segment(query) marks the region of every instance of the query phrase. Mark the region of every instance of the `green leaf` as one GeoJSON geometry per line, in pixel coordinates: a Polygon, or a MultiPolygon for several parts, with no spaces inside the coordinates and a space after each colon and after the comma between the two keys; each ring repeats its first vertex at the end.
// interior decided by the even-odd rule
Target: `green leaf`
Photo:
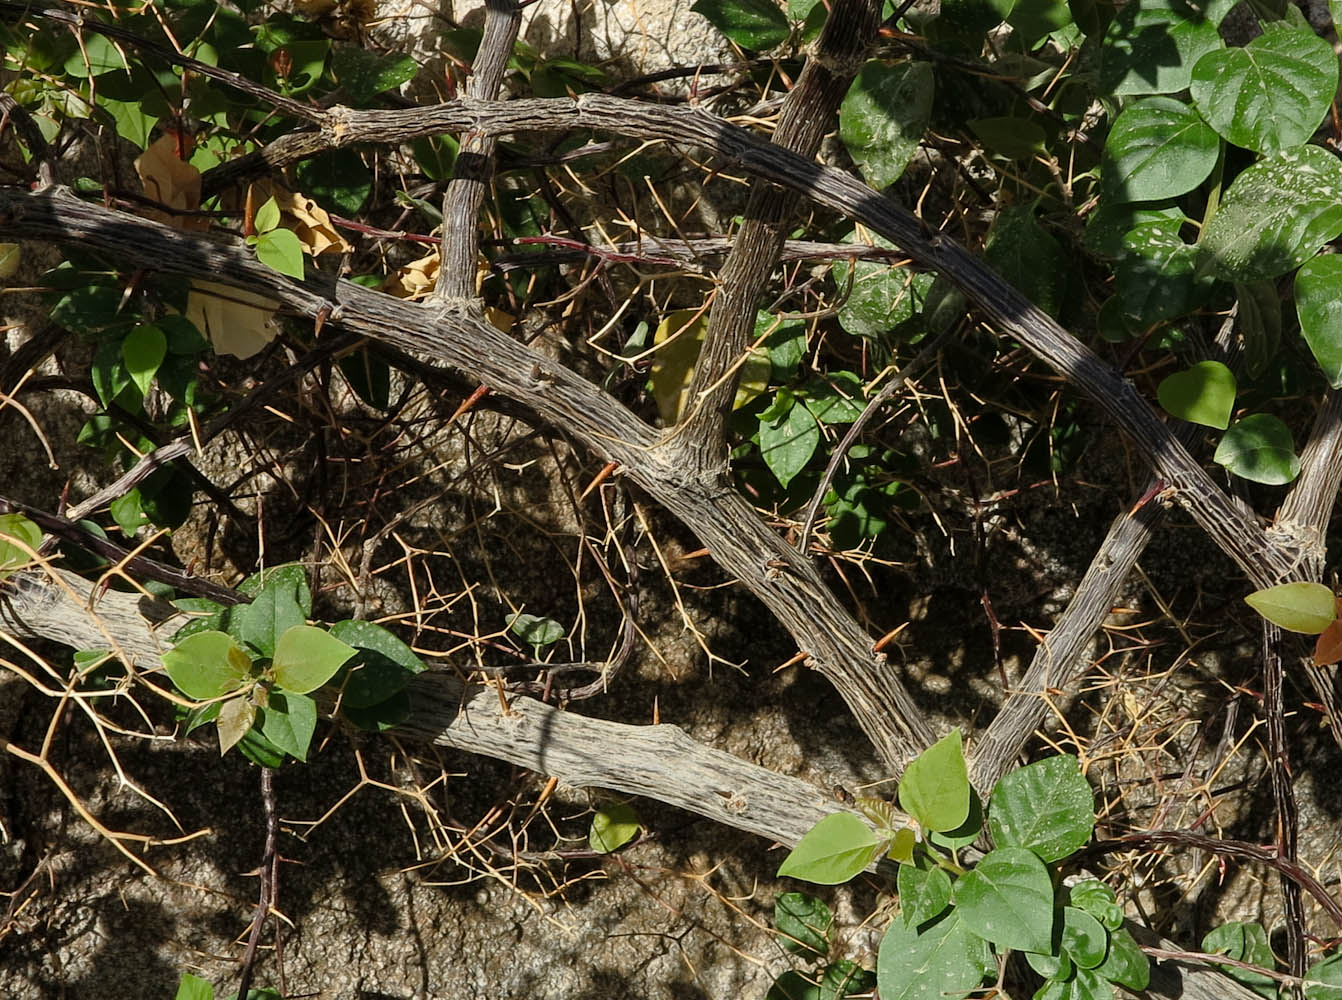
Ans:
{"type": "MultiPolygon", "coordinates": [[[[997,844],[1031,850],[1045,862],[1057,861],[1076,851],[1089,840],[1094,826],[1094,796],[1073,755],[1058,755],[1031,764],[1010,773],[999,780],[990,797],[988,812],[989,831],[997,844]]],[[[1036,952],[1046,949],[1025,948],[1036,952]]]]}
{"type": "Polygon", "coordinates": [[[1219,156],[1220,144],[1217,135],[1194,111],[1181,101],[1165,97],[1153,97],[1130,104],[1115,120],[1105,144],[1102,173],[1105,198],[1112,202],[1153,201],[1175,197],[1196,189],[1212,172],[1219,156]]]}
{"type": "Polygon", "coordinates": [[[590,825],[588,841],[592,850],[601,854],[610,853],[632,840],[637,834],[641,825],[633,807],[627,803],[613,803],[596,811],[590,825]]]}
{"type": "Polygon", "coordinates": [[[1125,246],[1125,237],[1137,226],[1149,223],[1165,223],[1176,239],[1186,218],[1175,203],[1166,202],[1162,205],[1142,205],[1108,202],[1102,204],[1087,220],[1082,239],[1085,248],[1098,256],[1116,260],[1128,256],[1131,252],[1125,246]]]}
{"type": "Polygon", "coordinates": [[[148,520],[143,510],[140,488],[134,488],[109,504],[109,511],[119,528],[128,538],[133,536],[148,520]]]}
{"type": "Polygon", "coordinates": [[[1330,44],[1308,28],[1271,27],[1244,47],[1211,52],[1201,57],[1193,68],[1190,93],[1201,116],[1227,141],[1264,154],[1306,142],[1319,126],[1327,112],[1338,85],[1338,60],[1330,44]]]}
{"type": "Polygon", "coordinates": [[[82,47],[75,50],[66,60],[65,71],[69,76],[80,79],[99,76],[111,72],[131,69],[125,57],[112,40],[105,36],[91,33],[82,34],[82,47]]]}
{"type": "Polygon", "coordinates": [[[336,46],[331,59],[331,72],[355,105],[367,103],[379,93],[398,87],[412,79],[418,71],[418,66],[411,56],[393,52],[382,54],[374,53],[354,44],[336,46]]]}
{"type": "Polygon", "coordinates": [[[1049,35],[1066,27],[1072,23],[1072,14],[1067,3],[1056,0],[1017,0],[1006,20],[1015,29],[1015,33],[1027,46],[1031,46],[1049,35]]]}
{"type": "Polygon", "coordinates": [[[1008,206],[998,213],[985,247],[984,260],[1011,284],[1052,316],[1059,317],[1064,301],[1071,260],[1056,239],[1038,223],[1033,204],[1017,204],[1008,206]]]}
{"type": "Polygon", "coordinates": [[[1113,890],[1104,883],[1094,879],[1086,879],[1072,886],[1069,891],[1069,898],[1072,904],[1088,912],[1110,931],[1123,927],[1122,909],[1117,906],[1117,899],[1113,890]]]}
{"type": "Polygon", "coordinates": [[[1242,478],[1269,485],[1283,485],[1294,480],[1300,471],[1300,461],[1293,451],[1293,443],[1289,429],[1276,417],[1265,414],[1255,414],[1238,421],[1227,430],[1213,456],[1215,461],[1242,478]]]}
{"type": "Polygon", "coordinates": [[[142,149],[147,148],[152,131],[156,123],[156,118],[143,112],[141,102],[122,101],[100,96],[97,103],[106,109],[113,119],[118,135],[142,149]]]}
{"type": "Polygon", "coordinates": [[[977,792],[971,785],[970,792],[970,805],[968,814],[964,822],[954,829],[943,831],[929,831],[928,840],[934,844],[950,850],[957,850],[970,844],[977,840],[983,829],[984,818],[983,805],[977,792]]]}
{"type": "Polygon", "coordinates": [[[905,827],[895,831],[893,836],[889,841],[890,845],[886,852],[888,858],[902,865],[907,865],[912,861],[914,850],[918,842],[918,836],[912,828],[905,827]]]}
{"type": "Polygon", "coordinates": [[[281,586],[264,587],[250,604],[237,607],[232,611],[237,621],[236,636],[267,658],[274,657],[278,638],[291,628],[304,624],[305,617],[291,589],[281,586]]]}
{"type": "Polygon", "coordinates": [[[257,258],[275,271],[300,280],[305,277],[302,246],[296,234],[286,229],[273,229],[257,237],[255,247],[257,258]]]}
{"type": "Polygon", "coordinates": [[[538,649],[551,645],[561,640],[565,634],[564,627],[558,622],[550,618],[521,613],[508,616],[508,628],[530,645],[538,649]]]}
{"type": "Polygon", "coordinates": [[[1303,264],[1295,277],[1294,297],[1301,333],[1330,386],[1335,389],[1342,388],[1342,257],[1330,255],[1314,257],[1303,264]]]}
{"type": "Polygon", "coordinates": [[[990,957],[987,953],[987,943],[966,925],[957,911],[953,911],[931,926],[908,927],[900,919],[891,922],[880,944],[877,965],[878,989],[881,1000],[963,1000],[982,982],[990,957]]]}
{"type": "Polygon", "coordinates": [[[312,615],[312,596],[306,570],[299,564],[290,563],[266,568],[244,580],[237,588],[241,593],[254,598],[264,589],[281,589],[290,594],[302,612],[305,619],[312,615]]]}
{"type": "Polygon", "coordinates": [[[342,701],[341,710],[342,715],[359,728],[372,732],[382,732],[401,724],[411,716],[411,704],[408,694],[403,690],[383,701],[367,707],[357,707],[347,706],[342,701]]]}
{"type": "Polygon", "coordinates": [[[344,668],[345,676],[340,678],[342,710],[369,708],[379,705],[403,690],[413,676],[428,668],[413,650],[385,628],[366,621],[349,620],[334,623],[328,634],[356,649],[356,655],[344,668]]]}
{"type": "Polygon", "coordinates": [[[938,917],[950,903],[952,886],[948,875],[939,867],[924,869],[912,864],[903,864],[898,868],[897,885],[901,914],[905,925],[916,927],[938,917]]]}
{"type": "Polygon", "coordinates": [[[277,639],[272,667],[275,682],[287,692],[305,694],[319,687],[332,677],[342,664],[355,655],[355,650],[318,627],[298,625],[288,629],[277,639]]]}
{"type": "Polygon", "coordinates": [[[1223,48],[1216,25],[1203,10],[1184,0],[1132,0],[1120,8],[1106,30],[1103,41],[1098,83],[1101,91],[1118,96],[1176,93],[1189,87],[1194,63],[1205,54],[1223,48]]]}
{"type": "Polygon", "coordinates": [[[763,348],[769,359],[773,377],[784,381],[792,379],[805,355],[807,346],[806,325],[804,321],[788,319],[762,311],[757,314],[754,335],[756,341],[764,335],[763,348]]]}
{"type": "Polygon", "coordinates": [[[180,981],[174,1000],[214,1000],[214,990],[212,984],[206,980],[189,973],[184,973],[180,981]]]}
{"type": "Polygon", "coordinates": [[[272,769],[280,768],[284,761],[286,755],[254,727],[245,732],[242,738],[237,745],[240,752],[249,760],[258,765],[272,769]]]}
{"type": "Polygon", "coordinates": [[[955,829],[965,821],[969,814],[970,790],[960,731],[956,728],[923,752],[908,766],[898,788],[899,805],[926,830],[942,831],[955,829]]]}
{"type": "Polygon", "coordinates": [[[764,51],[775,47],[786,41],[790,33],[790,26],[781,9],[771,0],[699,0],[689,9],[703,16],[727,38],[745,50],[764,51]]]}
{"type": "Polygon", "coordinates": [[[778,977],[771,986],[764,1000],[820,1000],[821,990],[819,985],[808,980],[798,972],[789,970],[778,977]]]}
{"type": "Polygon", "coordinates": [[[934,78],[930,63],[908,62],[893,66],[874,60],[865,64],[856,77],[841,105],[839,113],[839,137],[871,187],[882,189],[895,182],[903,173],[917,149],[930,118],[934,89],[934,78]]]}
{"type": "Polygon", "coordinates": [[[33,557],[25,549],[36,550],[41,541],[42,533],[36,524],[22,514],[13,513],[0,515],[0,580],[6,572],[28,564],[33,557]],[[20,547],[16,542],[22,543],[24,547],[20,547]]]}
{"type": "Polygon", "coordinates": [[[1319,248],[1342,233],[1342,164],[1334,154],[1316,146],[1304,146],[1271,154],[1242,171],[1231,184],[1217,212],[1202,232],[1201,245],[1211,256],[1211,272],[1225,281],[1268,280],[1294,269],[1315,254],[1319,248]]]}
{"type": "Polygon", "coordinates": [[[1248,376],[1255,377],[1262,375],[1277,356],[1280,348],[1282,320],[1281,301],[1274,281],[1267,280],[1245,283],[1236,283],[1235,288],[1238,305],[1238,323],[1244,347],[1243,363],[1248,376]]]}
{"type": "MultiPolygon", "coordinates": [[[[1052,881],[1041,859],[1032,851],[1017,847],[999,847],[984,857],[975,868],[959,879],[954,886],[955,911],[971,931],[999,947],[1042,953],[1051,952],[1054,916],[1052,881]]],[[[989,814],[991,824],[993,811],[990,803],[989,814]]]]}
{"type": "Polygon", "coordinates": [[[258,710],[246,696],[240,695],[223,702],[219,707],[216,723],[221,757],[242,740],[252,728],[258,710]]]}
{"type": "MultiPolygon", "coordinates": [[[[113,402],[132,381],[122,356],[121,344],[115,337],[110,337],[99,343],[90,367],[90,376],[99,399],[105,407],[110,407],[113,402]]],[[[138,404],[131,403],[131,409],[139,409],[138,404]]]]}
{"type": "Polygon", "coordinates": [[[1308,969],[1304,978],[1304,992],[1307,1000],[1342,1000],[1342,953],[1336,953],[1325,958],[1308,969]]]}
{"type": "Polygon", "coordinates": [[[840,371],[821,376],[812,376],[802,388],[804,403],[819,422],[829,424],[842,424],[851,423],[860,417],[865,407],[863,388],[860,379],[852,372],[840,371]]]}
{"type": "Polygon", "coordinates": [[[345,148],[326,152],[298,163],[295,172],[302,190],[329,210],[348,217],[354,217],[362,208],[372,189],[372,176],[357,149],[345,148]]]}
{"type": "MultiPolygon", "coordinates": [[[[856,260],[850,263],[839,259],[833,266],[833,276],[840,293],[848,292],[838,312],[839,323],[847,334],[873,339],[885,344],[923,332],[922,326],[911,322],[921,309],[934,280],[933,274],[893,266],[887,261],[856,260]]],[[[881,238],[867,235],[864,230],[856,230],[844,242],[869,242],[878,246],[891,246],[881,238]],[[866,238],[859,241],[859,232],[866,238]]]]}
{"type": "Polygon", "coordinates": [[[253,223],[256,233],[263,234],[273,230],[278,226],[281,218],[281,213],[276,199],[272,196],[255,212],[253,223]]]}
{"type": "Polygon", "coordinates": [[[804,893],[788,892],[779,895],[775,902],[774,922],[777,933],[784,947],[789,951],[810,959],[819,959],[828,954],[829,946],[828,938],[833,919],[830,909],[823,901],[804,893]]]}
{"type": "Polygon", "coordinates": [[[1165,378],[1158,387],[1158,398],[1161,406],[1173,416],[1194,423],[1223,430],[1228,428],[1237,387],[1235,377],[1228,367],[1217,361],[1205,361],[1194,365],[1185,371],[1175,373],[1165,378]]]}
{"type": "Polygon", "coordinates": [[[1306,634],[1320,634],[1331,624],[1337,615],[1336,599],[1331,589],[1321,583],[1297,582],[1283,584],[1253,592],[1245,598],[1247,604],[1269,621],[1288,631],[1306,634]]]}
{"type": "Polygon", "coordinates": [[[842,1000],[860,995],[870,995],[876,983],[876,976],[849,959],[840,959],[831,963],[825,968],[820,987],[819,1000],[842,1000]]]}
{"type": "MultiPolygon", "coordinates": [[[[1275,969],[1275,961],[1264,929],[1261,924],[1232,921],[1212,929],[1205,935],[1201,947],[1204,952],[1223,954],[1230,958],[1268,969],[1275,969]]],[[[1276,998],[1276,982],[1271,977],[1234,966],[1218,966],[1227,975],[1267,998],[1276,998]]]]}
{"type": "Polygon", "coordinates": [[[1109,952],[1105,961],[1093,971],[1103,979],[1120,985],[1134,992],[1140,992],[1148,987],[1150,979],[1150,961],[1127,929],[1121,928],[1110,928],[1109,952]]]}
{"type": "Polygon", "coordinates": [[[1061,948],[1070,956],[1077,967],[1085,969],[1094,969],[1102,963],[1108,952],[1109,935],[1107,931],[1094,916],[1082,909],[1067,905],[1062,912],[1061,948]]]}
{"type": "Polygon", "coordinates": [[[866,868],[876,857],[882,845],[869,826],[856,816],[846,812],[835,812],[820,820],[801,840],[780,865],[777,875],[798,878],[818,884],[838,884],[848,881],[866,868]]]}
{"type": "Polygon", "coordinates": [[[784,488],[807,465],[820,441],[819,424],[806,406],[799,403],[794,395],[787,389],[779,389],[773,406],[759,416],[759,447],[765,463],[784,488]]]}
{"type": "Polygon", "coordinates": [[[167,337],[159,327],[152,325],[143,325],[135,328],[126,336],[121,346],[121,358],[130,377],[139,389],[142,396],[147,395],[155,375],[167,352],[167,337]]]}
{"type": "Polygon", "coordinates": [[[1205,301],[1214,283],[1198,273],[1202,258],[1202,247],[1185,243],[1179,233],[1180,223],[1177,219],[1138,224],[1123,237],[1125,255],[1117,265],[1115,286],[1125,322],[1131,327],[1140,330],[1158,322],[1187,314],[1205,301]]]}
{"type": "Polygon", "coordinates": [[[207,631],[190,636],[162,655],[163,665],[175,686],[187,696],[196,700],[214,699],[238,689],[249,679],[251,672],[251,659],[225,632],[207,631]]]}
{"type": "Polygon", "coordinates": [[[1050,980],[1035,994],[1033,1000],[1113,1000],[1113,988],[1093,970],[1077,967],[1070,978],[1063,980],[1050,980]]]}
{"type": "Polygon", "coordinates": [[[315,701],[308,696],[280,690],[271,690],[266,705],[258,710],[261,733],[277,747],[300,761],[306,761],[308,750],[316,727],[317,710],[315,701]]]}
{"type": "MultiPolygon", "coordinates": [[[[1045,130],[1033,120],[1009,116],[972,119],[966,123],[988,152],[1015,160],[1027,160],[1044,151],[1047,138],[1045,130]]],[[[1055,0],[1047,0],[1051,5],[1055,0]]]]}
{"type": "Polygon", "coordinates": [[[72,332],[91,335],[108,328],[127,328],[133,324],[133,318],[120,313],[123,293],[120,289],[102,285],[90,284],[82,288],[76,288],[60,298],[51,313],[51,319],[72,332]]]}

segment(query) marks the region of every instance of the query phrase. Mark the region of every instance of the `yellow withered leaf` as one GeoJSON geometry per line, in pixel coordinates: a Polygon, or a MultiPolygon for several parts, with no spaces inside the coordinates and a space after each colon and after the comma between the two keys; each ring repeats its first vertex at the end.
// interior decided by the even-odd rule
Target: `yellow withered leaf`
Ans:
{"type": "MultiPolygon", "coordinates": [[[[689,402],[688,398],[691,382],[708,326],[708,312],[692,309],[675,311],[666,315],[654,332],[654,344],[658,345],[651,370],[652,391],[665,426],[672,426],[681,419],[689,402]]],[[[766,390],[772,370],[767,354],[760,348],[751,351],[741,367],[733,408],[739,408],[766,390]]]]}
{"type": "MultiPolygon", "coordinates": [[[[201,175],[198,169],[178,157],[179,141],[176,135],[166,134],[150,145],[134,162],[134,167],[140,179],[146,196],[170,208],[186,211],[199,210],[201,200],[201,175]]],[[[188,216],[147,211],[146,216],[184,230],[206,230],[210,221],[202,216],[188,216]]]]}
{"type": "Polygon", "coordinates": [[[280,303],[267,297],[214,282],[195,280],[188,296],[186,316],[210,341],[216,353],[246,359],[258,353],[277,335],[274,314],[280,303]]]}

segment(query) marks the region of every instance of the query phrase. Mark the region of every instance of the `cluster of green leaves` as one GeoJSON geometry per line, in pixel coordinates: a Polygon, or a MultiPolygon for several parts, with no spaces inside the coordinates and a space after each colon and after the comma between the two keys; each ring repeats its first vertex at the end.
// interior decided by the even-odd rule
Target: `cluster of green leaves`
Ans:
{"type": "MultiPolygon", "coordinates": [[[[1035,1000],[1088,1000],[1112,997],[1114,983],[1135,991],[1147,987],[1150,965],[1123,924],[1122,912],[1111,889],[1095,879],[1055,891],[1061,863],[1089,840],[1095,822],[1092,793],[1074,756],[1054,756],[1008,774],[995,785],[985,809],[969,783],[958,729],[921,754],[908,768],[898,788],[898,803],[913,822],[899,826],[890,802],[862,799],[858,806],[874,827],[851,812],[832,813],[806,834],[781,865],[778,873],[822,884],[846,882],[884,855],[898,862],[899,916],[890,923],[879,949],[876,976],[882,1000],[963,999],[998,971],[995,956],[1020,950],[1044,981],[1035,1000]],[[959,852],[977,839],[986,826],[997,846],[969,869],[960,864],[959,852]]],[[[790,901],[788,910],[813,929],[824,915],[813,903],[790,901]]],[[[812,943],[789,915],[787,935],[812,943]]]]}
{"type": "MultiPolygon", "coordinates": [[[[174,1000],[215,1000],[215,989],[209,981],[190,973],[185,973],[180,980],[174,1000]]],[[[267,988],[249,988],[246,1000],[281,1000],[281,995],[278,991],[267,988]]],[[[227,1000],[237,1000],[236,992],[230,996],[227,1000]]]]}
{"type": "Polygon", "coordinates": [[[206,599],[190,598],[175,602],[178,608],[195,616],[174,635],[174,647],[163,655],[163,665],[178,691],[202,704],[187,713],[186,732],[215,721],[223,754],[236,745],[252,762],[278,768],[286,754],[304,762],[316,727],[317,705],[310,693],[327,684],[337,691],[342,714],[359,727],[379,732],[404,720],[410,711],[405,685],[426,666],[412,650],[384,628],[362,620],[339,621],[325,629],[307,623],[312,611],[312,597],[305,572],[300,566],[284,564],[249,577],[239,588],[252,602],[228,607],[206,599]]]}
{"type": "Polygon", "coordinates": [[[9,574],[9,572],[22,567],[32,561],[31,553],[35,551],[41,540],[41,530],[28,518],[20,514],[0,514],[0,582],[9,574]]]}

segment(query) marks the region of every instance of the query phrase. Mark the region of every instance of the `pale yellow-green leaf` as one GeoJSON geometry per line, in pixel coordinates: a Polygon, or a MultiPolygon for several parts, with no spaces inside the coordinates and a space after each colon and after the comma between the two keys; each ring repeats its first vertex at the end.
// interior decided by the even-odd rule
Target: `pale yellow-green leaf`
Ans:
{"type": "Polygon", "coordinates": [[[915,845],[917,841],[917,836],[913,828],[905,827],[897,832],[886,855],[892,860],[902,864],[906,864],[911,862],[915,845]]]}
{"type": "Polygon", "coordinates": [[[251,728],[254,722],[257,709],[245,695],[230,699],[221,704],[217,720],[217,725],[221,756],[239,742],[251,728]]]}
{"type": "Polygon", "coordinates": [[[7,280],[13,277],[17,271],[21,260],[20,245],[12,243],[0,243],[0,280],[7,280]]]}
{"type": "Polygon", "coordinates": [[[186,316],[210,341],[216,353],[246,359],[258,353],[276,336],[277,328],[273,319],[278,302],[259,295],[214,282],[194,280],[188,298],[186,316]]]}
{"type": "MultiPolygon", "coordinates": [[[[664,424],[671,426],[680,420],[689,404],[688,394],[708,326],[708,312],[697,310],[677,310],[666,315],[654,332],[654,343],[657,347],[651,371],[652,390],[664,424]]],[[[746,357],[738,372],[738,388],[732,407],[739,408],[767,390],[772,368],[767,353],[758,347],[746,357]]]]}
{"type": "Polygon", "coordinates": [[[1337,616],[1336,600],[1330,588],[1318,583],[1297,582],[1256,591],[1245,598],[1246,603],[1266,619],[1286,630],[1307,634],[1318,634],[1324,631],[1337,616]]]}

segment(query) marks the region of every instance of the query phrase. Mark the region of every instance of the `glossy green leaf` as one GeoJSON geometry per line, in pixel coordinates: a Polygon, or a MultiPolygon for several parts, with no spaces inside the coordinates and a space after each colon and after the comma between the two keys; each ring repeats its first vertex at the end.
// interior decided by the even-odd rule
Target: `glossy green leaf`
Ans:
{"type": "Polygon", "coordinates": [[[1167,201],[1153,205],[1106,202],[1088,217],[1082,239],[1085,248],[1098,256],[1116,260],[1128,256],[1131,252],[1125,246],[1126,235],[1140,225],[1151,223],[1163,223],[1176,239],[1186,218],[1175,202],[1167,201]]]}
{"type": "Polygon", "coordinates": [[[1268,414],[1253,414],[1235,423],[1226,431],[1213,456],[1216,462],[1242,478],[1269,485],[1283,485],[1294,480],[1300,471],[1300,461],[1294,452],[1290,431],[1282,421],[1268,414]]]}
{"type": "Polygon", "coordinates": [[[774,405],[759,416],[759,445],[762,458],[782,486],[786,487],[797,474],[807,465],[820,442],[819,426],[811,412],[788,389],[779,389],[774,405]]]}
{"type": "Polygon", "coordinates": [[[1330,588],[1320,583],[1297,582],[1283,584],[1253,592],[1245,598],[1246,603],[1266,619],[1286,630],[1306,634],[1318,634],[1324,631],[1337,616],[1336,599],[1330,588]]]}
{"type": "Polygon", "coordinates": [[[221,757],[243,739],[252,728],[257,714],[257,709],[247,697],[241,695],[223,702],[220,706],[216,719],[216,725],[221,757]]]}
{"type": "Polygon", "coordinates": [[[1342,388],[1342,256],[1327,255],[1315,257],[1305,262],[1295,276],[1294,297],[1301,333],[1330,386],[1335,389],[1342,388]]]}
{"type": "MultiPolygon", "coordinates": [[[[1094,827],[1094,806],[1092,790],[1081,772],[1076,757],[1059,754],[1020,768],[1001,778],[991,793],[988,809],[989,831],[998,845],[1030,849],[1046,862],[1058,861],[1076,851],[1089,840],[1094,827]]],[[[1027,948],[1038,952],[1045,949],[1027,948]]]]}
{"type": "Polygon", "coordinates": [[[1194,64],[1202,56],[1223,47],[1215,24],[1204,8],[1183,0],[1132,0],[1120,8],[1106,30],[1103,41],[1098,83],[1101,91],[1118,96],[1175,93],[1189,87],[1194,64]]]}
{"type": "MultiPolygon", "coordinates": [[[[1230,958],[1267,969],[1275,969],[1275,960],[1269,944],[1266,932],[1261,924],[1232,921],[1214,928],[1205,935],[1201,947],[1202,951],[1215,954],[1223,954],[1230,958]]],[[[1227,975],[1265,997],[1276,998],[1276,981],[1269,976],[1233,966],[1226,965],[1219,968],[1227,975]]]]}
{"type": "Polygon", "coordinates": [[[1316,146],[1303,146],[1271,154],[1240,173],[1228,189],[1218,211],[1202,233],[1201,246],[1209,254],[1212,273],[1226,281],[1270,280],[1290,271],[1314,255],[1321,246],[1342,234],[1342,164],[1334,154],[1316,146]]]}
{"type": "Polygon", "coordinates": [[[1109,951],[1105,961],[1093,971],[1102,978],[1136,992],[1144,991],[1150,983],[1150,959],[1141,951],[1140,947],[1129,931],[1122,927],[1110,929],[1109,951]]]}
{"type": "Polygon", "coordinates": [[[190,636],[162,655],[163,665],[175,686],[187,696],[197,700],[213,699],[238,689],[248,680],[251,672],[251,659],[225,632],[207,631],[190,636]]]}
{"type": "Polygon", "coordinates": [[[337,45],[331,57],[331,72],[355,105],[365,104],[378,94],[397,87],[411,80],[419,70],[414,58],[401,53],[391,52],[381,54],[372,52],[356,44],[337,45]]]}
{"type": "MultiPolygon", "coordinates": [[[[131,378],[122,356],[121,344],[116,338],[110,337],[101,342],[94,354],[90,367],[90,375],[96,394],[104,407],[109,407],[132,382],[131,378]]],[[[138,409],[138,403],[130,403],[131,409],[138,409]]]]}
{"type": "Polygon", "coordinates": [[[276,683],[288,692],[306,694],[326,683],[345,662],[355,655],[355,650],[320,628],[306,625],[298,625],[288,629],[277,640],[271,669],[276,683]]]}
{"type": "Polygon", "coordinates": [[[427,666],[413,650],[385,628],[363,620],[349,620],[334,623],[329,630],[330,635],[356,649],[356,654],[345,667],[346,677],[339,678],[342,710],[369,708],[380,704],[403,690],[413,676],[425,670],[427,666]]]}
{"type": "Polygon", "coordinates": [[[630,841],[637,835],[641,825],[633,807],[627,803],[611,803],[597,810],[593,817],[589,829],[588,841],[592,850],[601,854],[611,853],[630,841]]]}
{"type": "Polygon", "coordinates": [[[1069,898],[1072,904],[1088,912],[1109,930],[1115,930],[1123,926],[1122,910],[1117,904],[1117,897],[1111,888],[1102,882],[1094,879],[1087,879],[1072,886],[1069,891],[1069,898]]]}
{"type": "Polygon", "coordinates": [[[1161,321],[1180,317],[1194,310],[1206,300],[1214,284],[1207,276],[1199,273],[1203,256],[1200,246],[1185,243],[1179,232],[1180,223],[1177,219],[1138,224],[1123,237],[1124,255],[1115,270],[1115,289],[1124,320],[1130,328],[1141,330],[1161,321]]]}
{"type": "Polygon", "coordinates": [[[1327,957],[1311,966],[1306,972],[1304,979],[1304,992],[1307,1000],[1342,1000],[1342,953],[1337,953],[1327,957]]]}
{"type": "Polygon", "coordinates": [[[1168,97],[1152,97],[1130,104],[1116,119],[1105,142],[1103,172],[1105,198],[1113,202],[1152,201],[1175,197],[1194,190],[1210,175],[1219,157],[1220,143],[1215,132],[1185,103],[1168,97]]]}
{"type": "MultiPolygon", "coordinates": [[[[953,895],[955,911],[971,931],[998,947],[1043,953],[1051,951],[1054,916],[1052,881],[1041,859],[1032,851],[1017,847],[999,847],[984,857],[978,865],[955,883],[953,895]]],[[[991,823],[994,809],[990,803],[989,814],[991,823]]]]}
{"type": "Polygon", "coordinates": [[[139,488],[135,488],[110,503],[109,511],[120,530],[128,537],[133,537],[140,527],[149,522],[143,510],[142,499],[139,488]]]}
{"type": "Polygon", "coordinates": [[[33,559],[28,550],[36,550],[41,541],[42,533],[36,524],[22,514],[12,513],[0,515],[0,580],[6,572],[25,565],[33,559]]]}
{"type": "Polygon", "coordinates": [[[841,371],[809,378],[801,390],[803,402],[821,424],[844,424],[851,423],[860,417],[866,404],[860,379],[852,372],[841,371]]]}
{"type": "Polygon", "coordinates": [[[1171,415],[1190,422],[1223,430],[1228,427],[1237,389],[1237,384],[1234,375],[1228,367],[1217,361],[1205,361],[1166,377],[1159,385],[1157,394],[1161,406],[1171,415]]]}
{"type": "Polygon", "coordinates": [[[924,869],[912,864],[904,864],[899,867],[897,885],[901,915],[904,923],[914,928],[939,916],[950,903],[952,885],[949,877],[940,867],[931,867],[924,869]]]}
{"type": "Polygon", "coordinates": [[[1042,954],[1030,952],[1022,952],[1029,966],[1045,980],[1053,980],[1064,981],[1073,975],[1075,967],[1067,954],[1059,950],[1057,954],[1042,954]]]}
{"type": "Polygon", "coordinates": [[[915,153],[930,119],[934,88],[933,68],[925,62],[909,62],[893,65],[874,60],[867,63],[857,75],[841,105],[839,115],[839,134],[846,148],[867,182],[874,188],[883,189],[896,181],[903,173],[915,153]]]}
{"type": "Polygon", "coordinates": [[[1067,905],[1062,911],[1061,947],[1071,958],[1078,968],[1093,969],[1100,965],[1107,955],[1109,937],[1108,932],[1094,916],[1082,909],[1067,905]]]}
{"type": "MultiPolygon", "coordinates": [[[[846,294],[840,305],[838,316],[839,324],[846,333],[888,343],[893,339],[899,339],[901,332],[922,333],[921,326],[910,328],[911,321],[921,309],[934,278],[930,273],[918,273],[908,268],[892,266],[889,262],[858,260],[850,263],[840,260],[833,265],[833,276],[840,294],[846,294]]],[[[869,241],[876,246],[889,246],[884,240],[858,229],[847,242],[869,241]]]]}
{"type": "Polygon", "coordinates": [[[970,787],[964,758],[961,732],[956,728],[923,752],[908,766],[898,788],[899,805],[926,830],[942,831],[954,829],[964,822],[969,813],[970,787]]]}
{"type": "Polygon", "coordinates": [[[257,258],[269,267],[278,272],[301,280],[305,274],[304,269],[302,245],[295,233],[286,229],[273,229],[257,237],[255,247],[257,258]]]}
{"type": "Polygon", "coordinates": [[[1223,49],[1203,55],[1194,66],[1190,89],[1192,99],[1202,117],[1230,143],[1264,153],[1299,145],[1308,140],[1323,121],[1338,84],[1338,60],[1330,44],[1306,27],[1267,26],[1265,32],[1242,48],[1223,49]]]}
{"type": "Polygon", "coordinates": [[[708,19],[726,38],[745,49],[755,51],[765,51],[778,46],[788,38],[790,29],[786,16],[773,0],[699,0],[690,9],[708,19]]]}
{"type": "Polygon", "coordinates": [[[167,352],[167,337],[159,327],[152,325],[141,325],[132,330],[122,342],[121,351],[122,360],[131,380],[136,384],[142,395],[147,395],[155,375],[167,352]]]}
{"type": "Polygon", "coordinates": [[[254,727],[247,730],[237,745],[239,752],[256,765],[274,769],[279,768],[285,760],[285,754],[254,727]]]}
{"type": "Polygon", "coordinates": [[[774,909],[774,924],[778,937],[787,950],[808,958],[823,958],[829,951],[829,934],[833,919],[830,909],[823,901],[804,893],[790,892],[778,895],[774,909]]]}
{"type": "Polygon", "coordinates": [[[966,926],[956,910],[930,926],[912,927],[897,919],[891,922],[880,944],[877,965],[878,989],[881,1000],[962,1000],[982,982],[990,958],[985,941],[966,926]]]}
{"type": "Polygon", "coordinates": [[[266,705],[258,710],[258,721],[262,734],[276,746],[299,761],[306,761],[309,747],[316,727],[317,715],[316,702],[308,696],[272,689],[266,705]]]}
{"type": "Polygon", "coordinates": [[[851,813],[837,811],[820,820],[801,840],[782,863],[776,874],[802,879],[818,884],[838,884],[848,881],[862,871],[876,858],[882,843],[867,824],[851,813]]]}

